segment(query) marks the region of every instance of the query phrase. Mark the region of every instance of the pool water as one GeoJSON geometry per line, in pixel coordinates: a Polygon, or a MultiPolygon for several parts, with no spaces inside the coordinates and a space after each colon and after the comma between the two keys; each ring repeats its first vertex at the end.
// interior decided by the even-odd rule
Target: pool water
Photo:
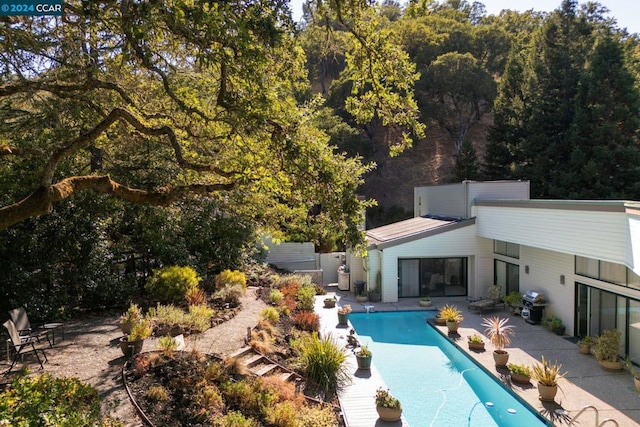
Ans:
{"type": "Polygon", "coordinates": [[[473,361],[425,321],[434,314],[417,312],[404,312],[351,313],[350,320],[358,335],[361,345],[367,345],[373,353],[373,363],[384,379],[392,394],[400,400],[403,407],[403,414],[410,427],[465,426],[535,427],[548,425],[542,418],[473,361]]]}

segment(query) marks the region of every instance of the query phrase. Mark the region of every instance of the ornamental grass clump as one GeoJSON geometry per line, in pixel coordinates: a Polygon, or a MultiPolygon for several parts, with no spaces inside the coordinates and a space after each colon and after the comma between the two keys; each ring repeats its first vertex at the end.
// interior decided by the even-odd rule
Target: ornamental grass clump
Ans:
{"type": "Polygon", "coordinates": [[[507,325],[509,318],[500,318],[495,316],[490,318],[485,318],[481,324],[486,328],[485,333],[495,348],[495,352],[504,352],[504,350],[510,343],[512,338],[515,334],[515,327],[512,325],[507,325]]]}
{"type": "Polygon", "coordinates": [[[308,337],[302,339],[300,345],[300,355],[298,359],[298,364],[304,376],[321,387],[326,394],[334,392],[350,380],[350,375],[344,362],[346,361],[346,354],[344,349],[331,334],[320,338],[316,332],[308,337]]]}

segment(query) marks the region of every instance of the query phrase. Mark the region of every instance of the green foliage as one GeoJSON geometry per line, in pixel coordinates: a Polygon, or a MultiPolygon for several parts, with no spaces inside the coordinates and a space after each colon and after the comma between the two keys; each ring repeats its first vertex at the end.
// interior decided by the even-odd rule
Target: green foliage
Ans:
{"type": "Polygon", "coordinates": [[[226,286],[219,290],[214,294],[214,298],[220,299],[232,307],[237,307],[240,303],[240,299],[246,292],[245,288],[238,284],[231,286],[226,286]]]}
{"type": "Polygon", "coordinates": [[[542,385],[549,386],[557,386],[560,379],[566,375],[566,372],[561,374],[561,369],[562,365],[555,363],[551,363],[542,356],[540,364],[536,363],[533,365],[532,372],[532,378],[542,385]]]}
{"type": "Polygon", "coordinates": [[[61,427],[115,427],[121,424],[101,414],[99,397],[96,389],[73,378],[54,378],[49,373],[32,377],[18,377],[14,379],[10,386],[0,394],[0,420],[13,426],[25,426],[42,427],[54,425],[61,427]]]}
{"type": "Polygon", "coordinates": [[[462,144],[460,152],[456,157],[454,173],[457,182],[461,182],[465,180],[477,180],[480,176],[480,167],[476,153],[476,151],[472,143],[469,139],[465,139],[462,144]]]}
{"type": "Polygon", "coordinates": [[[532,372],[532,371],[530,367],[526,365],[522,364],[517,364],[511,363],[506,367],[508,367],[510,372],[514,374],[527,376],[531,378],[532,372]]]}
{"type": "Polygon", "coordinates": [[[273,307],[266,307],[260,312],[260,317],[268,321],[269,323],[274,324],[278,322],[280,314],[279,313],[277,309],[273,307]]]}
{"type": "Polygon", "coordinates": [[[177,303],[183,301],[190,290],[196,289],[201,279],[193,268],[187,267],[172,266],[156,270],[146,283],[145,288],[153,299],[162,303],[177,303]]]}
{"type": "Polygon", "coordinates": [[[389,389],[384,389],[380,387],[376,390],[375,400],[376,406],[379,406],[389,408],[400,408],[401,406],[399,400],[390,393],[389,389]]]}
{"type": "Polygon", "coordinates": [[[246,277],[244,273],[240,271],[235,270],[235,271],[228,270],[224,270],[215,276],[215,280],[216,288],[219,289],[229,286],[239,285],[246,289],[247,285],[246,281],[246,277]]]}
{"type": "Polygon", "coordinates": [[[297,306],[300,310],[309,311],[313,312],[314,307],[316,292],[316,288],[312,285],[304,285],[299,288],[297,295],[297,306]]]}
{"type": "Polygon", "coordinates": [[[324,336],[321,339],[316,332],[310,336],[302,339],[300,343],[300,355],[298,361],[304,376],[321,386],[326,393],[335,392],[337,388],[347,383],[350,377],[345,365],[346,357],[344,348],[330,335],[324,336]]]}
{"type": "Polygon", "coordinates": [[[270,302],[276,304],[280,303],[283,299],[284,298],[284,294],[278,289],[271,289],[269,294],[269,298],[270,302]]]}
{"type": "Polygon", "coordinates": [[[151,336],[153,332],[153,327],[152,329],[151,323],[149,319],[144,319],[133,325],[130,333],[127,338],[128,342],[133,342],[143,340],[151,336]]]}
{"type": "Polygon", "coordinates": [[[306,406],[299,409],[298,414],[299,426],[329,427],[335,427],[336,423],[336,418],[333,410],[330,405],[323,405],[325,406],[315,407],[306,406]]]}
{"type": "Polygon", "coordinates": [[[165,402],[169,400],[170,396],[168,390],[164,387],[160,385],[152,385],[147,391],[145,397],[153,402],[165,402]]]}
{"type": "Polygon", "coordinates": [[[596,358],[596,359],[601,360],[615,362],[619,360],[620,342],[621,333],[617,330],[613,329],[603,330],[601,335],[595,338],[595,342],[592,348],[592,352],[596,358]]]}
{"type": "Polygon", "coordinates": [[[216,427],[258,427],[259,423],[255,420],[249,417],[245,417],[241,412],[237,411],[230,411],[222,416],[215,418],[213,426],[216,427]]]}
{"type": "Polygon", "coordinates": [[[198,305],[189,305],[189,310],[190,328],[198,332],[203,332],[211,327],[211,320],[216,311],[209,307],[205,304],[198,305]]]}
{"type": "Polygon", "coordinates": [[[162,305],[158,303],[156,307],[149,308],[147,315],[155,324],[159,325],[176,326],[180,326],[186,329],[189,325],[189,320],[187,315],[184,310],[173,305],[162,305]]]}
{"type": "Polygon", "coordinates": [[[165,335],[167,336],[163,336],[158,339],[158,348],[165,353],[170,353],[176,350],[178,346],[178,344],[177,340],[173,337],[169,335],[165,335]]]}

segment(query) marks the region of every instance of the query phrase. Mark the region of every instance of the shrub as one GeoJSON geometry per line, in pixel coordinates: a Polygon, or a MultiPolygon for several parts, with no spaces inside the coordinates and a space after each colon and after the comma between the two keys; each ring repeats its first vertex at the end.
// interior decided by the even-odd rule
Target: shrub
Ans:
{"type": "Polygon", "coordinates": [[[300,284],[296,282],[292,282],[290,283],[289,283],[285,286],[281,288],[280,289],[283,294],[285,298],[290,298],[294,300],[298,299],[297,298],[298,292],[300,288],[300,284]]]}
{"type": "Polygon", "coordinates": [[[284,294],[278,289],[271,289],[269,296],[269,299],[271,303],[275,304],[279,304],[284,298],[284,294]]]}
{"type": "Polygon", "coordinates": [[[130,333],[127,338],[127,341],[132,342],[143,340],[151,336],[153,332],[153,327],[152,329],[151,323],[149,319],[145,319],[133,325],[130,333]]]}
{"type": "Polygon", "coordinates": [[[272,392],[261,390],[261,386],[258,378],[248,378],[237,382],[228,382],[223,385],[223,391],[226,397],[227,405],[242,412],[246,416],[250,416],[256,419],[262,419],[266,411],[266,409],[274,404],[276,397],[272,392]]]}
{"type": "Polygon", "coordinates": [[[157,306],[149,309],[147,317],[152,319],[158,325],[166,325],[170,327],[179,326],[185,329],[189,328],[189,319],[186,313],[181,309],[173,305],[165,305],[157,304],[157,306]]]}
{"type": "Polygon", "coordinates": [[[274,406],[267,408],[265,418],[269,425],[281,427],[295,427],[299,426],[297,419],[297,407],[291,402],[285,401],[278,403],[274,406]]]}
{"type": "Polygon", "coordinates": [[[310,285],[304,285],[299,288],[297,295],[298,307],[300,310],[313,311],[314,307],[315,298],[316,292],[314,287],[310,285]]]}
{"type": "Polygon", "coordinates": [[[159,338],[158,343],[158,347],[162,352],[166,353],[170,353],[176,350],[178,346],[178,341],[177,343],[176,339],[169,335],[165,336],[163,336],[159,338]]]}
{"type": "Polygon", "coordinates": [[[238,285],[231,286],[226,286],[220,289],[215,293],[214,297],[219,299],[233,307],[237,307],[240,303],[240,298],[245,294],[245,290],[242,286],[238,285]]]}
{"type": "Polygon", "coordinates": [[[345,351],[330,334],[319,339],[317,332],[301,340],[300,351],[301,353],[298,360],[299,364],[304,376],[321,386],[326,393],[333,392],[340,386],[346,383],[350,378],[344,363],[346,359],[345,351]]]}
{"type": "Polygon", "coordinates": [[[165,387],[158,385],[150,386],[146,393],[146,398],[151,401],[157,402],[161,402],[168,401],[170,397],[169,391],[165,387]]]}
{"type": "Polygon", "coordinates": [[[198,275],[195,270],[190,267],[171,266],[156,270],[146,283],[145,288],[154,300],[164,303],[177,303],[184,300],[189,290],[197,287],[201,279],[198,275]]]}
{"type": "Polygon", "coordinates": [[[203,386],[197,388],[196,403],[209,411],[213,410],[219,413],[224,408],[224,404],[222,395],[220,391],[217,386],[203,384],[203,386]]]}
{"type": "Polygon", "coordinates": [[[298,419],[301,426],[328,427],[334,427],[336,424],[336,416],[332,407],[328,405],[321,407],[314,407],[306,406],[301,408],[298,412],[298,419]]]}
{"type": "Polygon", "coordinates": [[[249,343],[250,346],[257,351],[264,354],[269,354],[274,352],[273,339],[266,331],[262,330],[255,330],[251,332],[251,340],[249,343]]]}
{"type": "Polygon", "coordinates": [[[238,285],[242,287],[245,291],[247,286],[246,277],[244,273],[240,271],[234,270],[224,270],[215,276],[215,281],[216,289],[220,290],[221,288],[228,287],[238,285]]]}
{"type": "Polygon", "coordinates": [[[206,302],[206,294],[201,288],[195,287],[196,288],[191,288],[187,290],[185,297],[186,300],[189,305],[200,305],[206,302]]]}
{"type": "Polygon", "coordinates": [[[305,331],[314,332],[319,330],[320,324],[320,320],[318,315],[314,313],[307,311],[300,311],[294,316],[293,320],[296,325],[301,329],[305,331]]]}
{"type": "Polygon", "coordinates": [[[279,313],[275,308],[271,307],[266,307],[261,311],[260,316],[263,320],[264,319],[272,324],[274,324],[278,322],[280,314],[279,313]]]}
{"type": "Polygon", "coordinates": [[[289,297],[285,297],[281,304],[281,306],[279,307],[281,311],[284,315],[288,316],[296,309],[297,305],[296,301],[293,298],[289,297]]]}
{"type": "Polygon", "coordinates": [[[225,415],[214,420],[213,427],[259,427],[259,423],[255,420],[251,418],[247,418],[240,412],[234,411],[230,411],[225,415]]]}
{"type": "Polygon", "coordinates": [[[211,319],[215,313],[213,309],[209,308],[205,303],[200,305],[193,305],[189,306],[189,313],[190,327],[194,330],[198,332],[203,332],[211,327],[211,319]]]}
{"type": "Polygon", "coordinates": [[[121,426],[121,424],[101,414],[99,397],[96,389],[75,378],[54,378],[49,373],[32,377],[18,377],[14,379],[10,387],[0,394],[0,420],[10,426],[50,426],[48,425],[75,427],[92,427],[96,426],[107,427],[121,426]]]}

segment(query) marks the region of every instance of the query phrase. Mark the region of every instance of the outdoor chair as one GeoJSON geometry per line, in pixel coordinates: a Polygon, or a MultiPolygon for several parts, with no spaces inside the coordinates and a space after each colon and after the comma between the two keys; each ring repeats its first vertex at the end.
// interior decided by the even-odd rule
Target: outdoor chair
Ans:
{"type": "Polygon", "coordinates": [[[484,297],[479,300],[471,302],[468,307],[469,310],[476,310],[481,313],[485,310],[496,308],[498,306],[504,307],[504,303],[500,297],[501,293],[501,287],[497,285],[491,285],[488,290],[487,297],[484,297]]]}
{"type": "Polygon", "coordinates": [[[32,328],[28,316],[24,307],[20,307],[9,311],[9,314],[18,332],[21,337],[27,336],[35,338],[39,343],[41,338],[45,337],[50,347],[53,347],[51,340],[49,338],[49,330],[44,328],[32,328]]]}
{"type": "Polygon", "coordinates": [[[23,357],[25,354],[34,353],[42,369],[44,369],[43,363],[48,361],[44,348],[35,345],[39,343],[35,337],[29,336],[20,336],[16,327],[16,326],[12,320],[7,320],[3,325],[7,330],[10,336],[9,340],[14,350],[14,357],[9,370],[5,372],[5,375],[9,374],[17,362],[19,357],[23,357]],[[44,358],[44,362],[40,359],[39,352],[41,352],[44,358]]]}

